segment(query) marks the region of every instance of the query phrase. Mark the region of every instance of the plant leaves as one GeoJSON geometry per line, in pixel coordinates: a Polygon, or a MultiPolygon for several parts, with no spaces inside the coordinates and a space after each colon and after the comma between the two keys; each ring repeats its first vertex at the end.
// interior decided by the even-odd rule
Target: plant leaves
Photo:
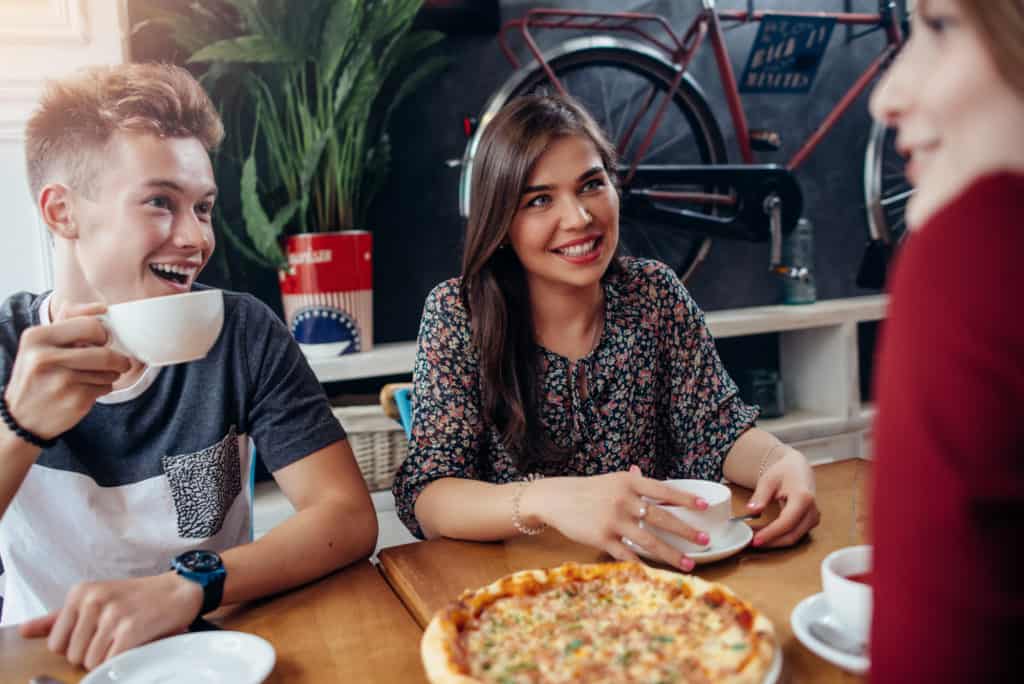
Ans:
{"type": "Polygon", "coordinates": [[[382,55],[379,68],[382,75],[382,79],[386,80],[395,69],[403,65],[418,54],[434,46],[446,37],[443,33],[436,31],[417,31],[412,33],[403,35],[391,43],[382,55]]]}
{"type": "Polygon", "coordinates": [[[333,82],[340,64],[347,55],[354,51],[354,46],[359,40],[363,19],[363,9],[359,0],[336,0],[324,24],[321,35],[319,62],[323,70],[323,78],[329,82],[333,82]]]}
{"type": "Polygon", "coordinates": [[[300,179],[302,189],[304,194],[308,193],[310,181],[318,169],[323,152],[328,142],[335,134],[333,127],[320,132],[318,137],[311,146],[307,149],[303,159],[300,179]]]}
{"type": "Polygon", "coordinates": [[[228,62],[292,64],[303,59],[303,55],[273,38],[263,35],[248,35],[236,38],[221,40],[206,46],[190,56],[187,62],[210,62],[221,61],[228,62]]]}
{"type": "Polygon", "coordinates": [[[196,0],[180,0],[178,13],[188,19],[178,23],[170,11],[161,22],[190,42],[189,61],[207,64],[203,80],[222,112],[234,148],[218,164],[218,175],[225,168],[226,187],[239,175],[237,218],[224,222],[226,239],[247,259],[276,269],[286,265],[278,238],[288,229],[328,229],[363,221],[368,206],[385,182],[393,153],[385,128],[394,109],[429,77],[449,63],[445,58],[422,59],[425,52],[444,38],[441,33],[410,30],[422,0],[196,0]]]}
{"type": "Polygon", "coordinates": [[[364,64],[372,59],[372,55],[368,46],[364,46],[351,56],[342,72],[335,89],[332,106],[332,110],[337,113],[344,109],[345,101],[350,99],[354,86],[358,82],[364,64]]]}
{"type": "Polygon", "coordinates": [[[267,259],[247,244],[242,236],[228,221],[221,219],[217,224],[218,228],[218,232],[226,237],[228,242],[244,257],[268,269],[276,270],[281,266],[267,259]]]}
{"type": "Polygon", "coordinates": [[[384,39],[399,30],[406,32],[422,5],[422,0],[380,0],[369,16],[376,20],[368,28],[367,32],[374,41],[384,39]]]}
{"type": "Polygon", "coordinates": [[[290,219],[298,207],[297,202],[292,202],[278,212],[272,223],[268,217],[260,199],[257,186],[256,159],[252,154],[244,163],[241,181],[241,195],[243,216],[247,233],[256,251],[267,260],[279,268],[287,267],[287,262],[277,240],[284,225],[290,219]]]}

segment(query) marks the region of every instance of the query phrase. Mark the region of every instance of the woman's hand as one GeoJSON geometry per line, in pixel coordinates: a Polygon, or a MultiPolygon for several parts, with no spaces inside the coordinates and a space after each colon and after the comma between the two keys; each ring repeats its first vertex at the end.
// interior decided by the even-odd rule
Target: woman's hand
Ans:
{"type": "Polygon", "coordinates": [[[794,544],[820,522],[820,513],[816,504],[814,476],[811,468],[802,454],[794,449],[788,447],[785,455],[767,469],[757,482],[756,488],[748,506],[751,512],[760,513],[773,500],[778,500],[783,504],[778,518],[757,533],[752,542],[755,547],[782,547],[794,544]]]}
{"type": "Polygon", "coordinates": [[[644,477],[639,468],[633,466],[627,471],[587,477],[562,477],[540,480],[530,484],[523,494],[522,507],[537,519],[553,527],[572,540],[601,549],[618,560],[637,560],[636,554],[621,541],[624,536],[664,562],[688,571],[693,568],[694,562],[653,534],[649,528],[656,527],[701,545],[708,544],[708,535],[703,531],[692,528],[644,497],[661,503],[699,510],[707,509],[707,502],[693,494],[675,489],[659,481],[644,477]]]}

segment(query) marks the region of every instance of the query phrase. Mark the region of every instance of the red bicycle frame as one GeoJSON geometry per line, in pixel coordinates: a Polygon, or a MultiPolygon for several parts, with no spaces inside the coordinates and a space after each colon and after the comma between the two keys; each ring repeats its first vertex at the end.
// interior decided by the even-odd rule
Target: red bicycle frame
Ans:
{"type": "MultiPolygon", "coordinates": [[[[747,118],[743,108],[735,74],[726,47],[722,23],[757,23],[771,16],[834,18],[838,24],[850,26],[859,25],[884,26],[888,44],[830,111],[815,131],[810,134],[786,165],[791,172],[799,167],[899,48],[903,34],[894,12],[886,23],[882,14],[810,12],[715,10],[713,0],[704,0],[704,6],[684,33],[676,34],[663,16],[645,13],[579,11],[575,10],[532,9],[522,18],[505,22],[499,35],[501,49],[514,68],[519,68],[520,62],[508,47],[507,32],[518,28],[527,47],[560,93],[566,94],[564,88],[545,59],[531,32],[535,28],[567,29],[629,34],[661,50],[680,68],[658,108],[635,157],[641,159],[653,141],[662,119],[693,57],[706,38],[710,39],[721,82],[744,163],[753,164],[754,158],[747,118]]],[[[625,151],[642,117],[653,103],[654,93],[652,92],[620,141],[616,141],[620,153],[625,151]]],[[[634,161],[624,182],[631,181],[636,166],[634,161]]]]}

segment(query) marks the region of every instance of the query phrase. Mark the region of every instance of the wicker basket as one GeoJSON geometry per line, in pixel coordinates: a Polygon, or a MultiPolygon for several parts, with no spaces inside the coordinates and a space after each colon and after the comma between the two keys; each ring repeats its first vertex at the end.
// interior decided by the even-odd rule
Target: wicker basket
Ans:
{"type": "Polygon", "coordinates": [[[379,405],[333,407],[333,413],[339,420],[346,431],[357,462],[370,490],[375,491],[390,488],[397,468],[407,456],[408,444],[405,433],[396,421],[386,416],[379,405]]]}

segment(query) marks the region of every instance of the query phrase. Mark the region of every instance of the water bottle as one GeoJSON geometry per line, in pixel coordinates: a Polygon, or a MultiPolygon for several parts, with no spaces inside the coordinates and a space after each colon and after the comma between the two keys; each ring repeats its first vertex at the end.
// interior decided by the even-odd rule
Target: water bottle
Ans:
{"type": "Polygon", "coordinates": [[[796,269],[807,268],[807,277],[803,279],[781,278],[781,299],[784,304],[807,304],[816,302],[816,288],[814,278],[814,259],[813,226],[807,218],[801,218],[794,229],[789,235],[784,237],[782,247],[782,263],[796,269]]]}

